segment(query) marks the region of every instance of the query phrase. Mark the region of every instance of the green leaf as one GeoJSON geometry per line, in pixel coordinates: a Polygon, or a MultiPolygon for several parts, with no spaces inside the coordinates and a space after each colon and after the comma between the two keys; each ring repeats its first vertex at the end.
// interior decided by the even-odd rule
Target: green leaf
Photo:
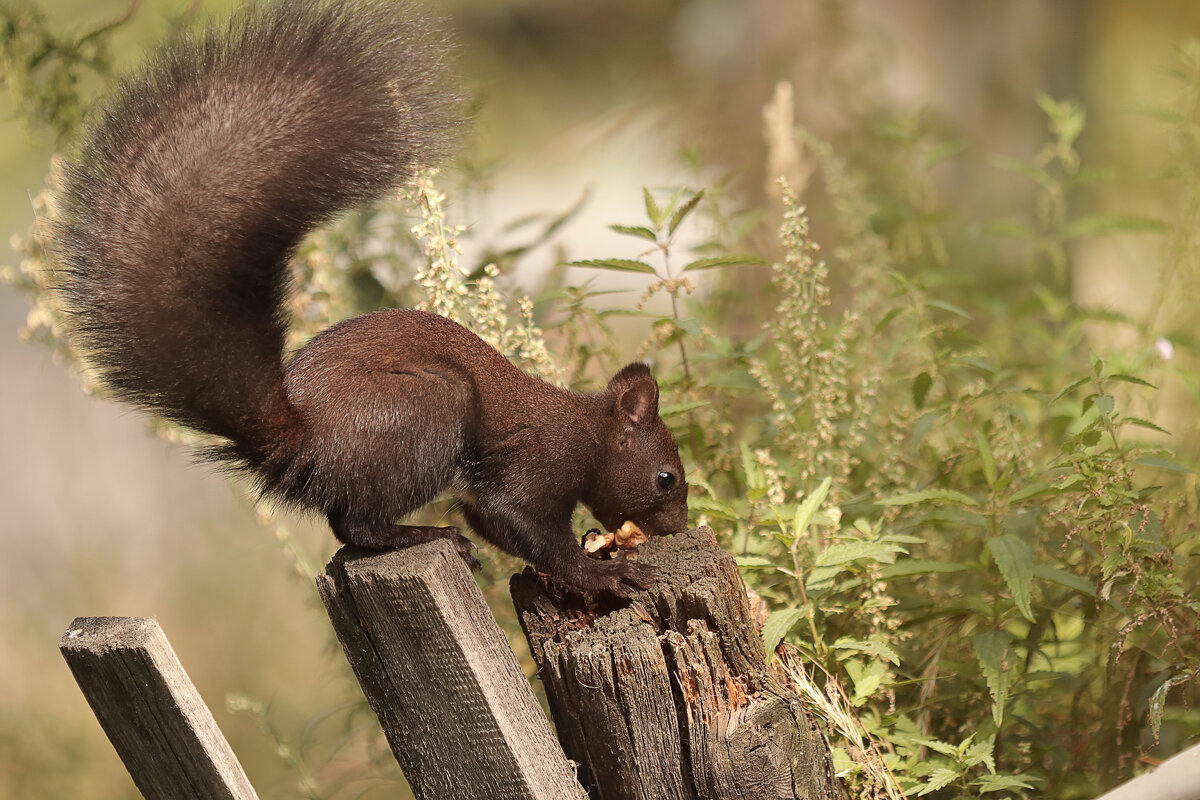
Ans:
{"type": "Polygon", "coordinates": [[[761,556],[747,555],[735,556],[735,561],[739,567],[747,568],[770,567],[775,567],[774,562],[767,558],[761,556]]]}
{"type": "Polygon", "coordinates": [[[783,638],[806,614],[804,610],[799,608],[787,608],[772,612],[768,617],[762,628],[762,637],[769,663],[773,657],[775,649],[783,638]]]}
{"type": "Polygon", "coordinates": [[[951,573],[964,571],[969,568],[964,564],[952,562],[946,562],[915,559],[902,559],[893,564],[882,567],[880,573],[882,578],[887,579],[939,573],[951,573]]]}
{"type": "Polygon", "coordinates": [[[921,409],[924,405],[927,396],[933,382],[928,372],[921,372],[914,378],[912,386],[912,393],[914,404],[917,409],[921,409]]]}
{"type": "Polygon", "coordinates": [[[983,740],[972,744],[967,748],[963,757],[963,764],[968,768],[975,766],[980,763],[984,763],[989,771],[994,774],[996,768],[993,753],[995,746],[995,734],[983,740]]]}
{"type": "Polygon", "coordinates": [[[690,411],[710,405],[710,401],[691,401],[682,403],[668,404],[660,406],[659,413],[660,417],[665,418],[686,413],[690,411]]]}
{"type": "Polygon", "coordinates": [[[1049,403],[1053,404],[1069,393],[1089,382],[1091,378],[1082,378],[1070,384],[1059,392],[1049,403]]]}
{"type": "Polygon", "coordinates": [[[1048,564],[1038,564],[1033,569],[1033,575],[1043,580],[1049,581],[1092,597],[1097,596],[1092,582],[1086,578],[1068,572],[1048,564]]]}
{"type": "Polygon", "coordinates": [[[1168,459],[1154,456],[1144,456],[1136,459],[1136,463],[1146,466],[1169,471],[1187,474],[1193,474],[1193,470],[1168,459]]]}
{"type": "Polygon", "coordinates": [[[643,188],[645,208],[648,217],[655,227],[661,227],[663,220],[664,212],[657,204],[649,190],[645,187],[643,188]]]}
{"type": "Polygon", "coordinates": [[[1047,482],[1038,482],[1025,487],[1014,493],[1009,499],[1009,504],[1015,504],[1036,497],[1059,492],[1061,488],[1047,482]]]}
{"type": "Polygon", "coordinates": [[[1165,434],[1170,435],[1168,431],[1153,423],[1147,420],[1135,417],[1127,416],[1123,416],[1120,420],[1121,424],[1126,424],[1151,430],[1165,434]]]}
{"type": "Polygon", "coordinates": [[[953,504],[974,507],[981,505],[978,501],[967,495],[953,490],[937,489],[928,489],[924,490],[900,494],[881,500],[877,504],[883,506],[902,506],[926,503],[938,505],[943,504],[953,504]]]}
{"type": "Polygon", "coordinates": [[[997,474],[995,460],[989,443],[986,437],[980,429],[974,427],[973,432],[974,438],[980,454],[984,476],[989,488],[994,488],[996,484],[997,474]]]}
{"type": "Polygon", "coordinates": [[[924,738],[914,739],[914,743],[932,750],[948,757],[955,758],[959,755],[958,748],[953,745],[941,741],[936,739],[924,738]]]}
{"type": "Polygon", "coordinates": [[[882,638],[874,637],[868,640],[858,640],[842,637],[832,645],[833,649],[861,652],[885,659],[895,665],[900,664],[900,656],[882,638]]]}
{"type": "Polygon", "coordinates": [[[854,693],[851,699],[852,704],[856,707],[861,707],[882,684],[887,675],[887,666],[883,660],[870,660],[865,665],[857,659],[848,659],[844,666],[854,685],[854,693]]]}
{"type": "Polygon", "coordinates": [[[619,233],[634,236],[648,240],[652,242],[657,242],[657,235],[650,229],[644,226],[637,226],[619,225],[616,224],[607,226],[613,231],[619,233]]]}
{"type": "Polygon", "coordinates": [[[1158,387],[1140,378],[1124,374],[1114,374],[1107,377],[1107,380],[1112,380],[1140,385],[1158,390],[1158,387]]]}
{"type": "Polygon", "coordinates": [[[696,193],[675,212],[669,224],[668,235],[673,234],[677,228],[682,222],[696,207],[705,194],[703,189],[696,193]]]}
{"type": "Polygon", "coordinates": [[[957,306],[945,301],[934,299],[927,299],[926,305],[944,310],[968,320],[972,319],[971,315],[963,309],[957,306]]]}
{"type": "Polygon", "coordinates": [[[859,541],[850,541],[832,544],[816,558],[815,566],[820,567],[838,566],[862,559],[869,559],[880,562],[890,564],[894,562],[896,553],[907,553],[906,549],[900,545],[891,543],[859,541]]]}
{"type": "Polygon", "coordinates": [[[1006,534],[990,540],[987,546],[1001,573],[1018,609],[1025,618],[1031,622],[1036,621],[1031,608],[1032,584],[1034,557],[1033,551],[1025,541],[1012,534],[1006,534]]]}
{"type": "Polygon", "coordinates": [[[731,505],[711,497],[700,495],[687,498],[690,510],[726,520],[739,520],[743,518],[743,514],[731,505]]]}
{"type": "Polygon", "coordinates": [[[657,274],[655,269],[650,265],[641,261],[625,259],[593,259],[567,262],[566,266],[577,266],[597,268],[610,270],[653,274],[657,274]]]}
{"type": "Polygon", "coordinates": [[[986,680],[993,700],[993,719],[998,729],[1002,722],[1004,709],[1012,679],[1010,668],[1005,662],[1009,641],[1009,635],[1002,631],[987,631],[975,635],[972,640],[976,656],[986,680]]]}
{"type": "Polygon", "coordinates": [[[1125,216],[1087,215],[1078,218],[1065,225],[1061,234],[1064,239],[1103,235],[1115,233],[1126,233],[1163,232],[1166,228],[1162,221],[1143,217],[1125,216]]]}
{"type": "MultiPolygon", "coordinates": [[[[800,538],[809,525],[813,516],[824,501],[831,485],[831,477],[826,477],[802,502],[797,509],[792,528],[794,540],[800,538]]],[[[818,566],[822,564],[818,560],[818,566]]]]}
{"type": "Polygon", "coordinates": [[[1101,416],[1107,419],[1111,416],[1115,408],[1115,399],[1110,395],[1098,395],[1095,399],[1095,405],[1101,416]]]}
{"type": "Polygon", "coordinates": [[[959,773],[955,770],[944,768],[938,768],[933,771],[921,790],[916,796],[924,796],[945,787],[958,779],[959,773]]]}
{"type": "Polygon", "coordinates": [[[757,265],[763,265],[767,263],[764,259],[755,256],[745,255],[728,255],[724,256],[700,259],[690,262],[682,268],[682,272],[688,272],[709,269],[726,266],[757,265]]]}
{"type": "Polygon", "coordinates": [[[997,791],[1013,791],[1019,789],[1033,789],[1033,785],[1027,782],[1031,777],[1023,774],[1012,775],[997,774],[982,776],[974,781],[972,785],[979,787],[981,793],[997,791]]]}

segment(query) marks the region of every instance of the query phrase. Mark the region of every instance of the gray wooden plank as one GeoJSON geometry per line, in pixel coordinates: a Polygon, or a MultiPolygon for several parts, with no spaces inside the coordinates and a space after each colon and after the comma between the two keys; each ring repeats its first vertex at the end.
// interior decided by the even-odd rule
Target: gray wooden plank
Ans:
{"type": "Polygon", "coordinates": [[[381,554],[342,548],[318,580],[318,588],[349,661],[417,798],[430,800],[446,798],[512,800],[586,797],[509,645],[461,558],[449,542],[439,541],[381,554]]]}
{"type": "Polygon", "coordinates": [[[183,797],[228,800],[249,800],[257,797],[241,766],[175,654],[156,619],[119,617],[87,617],[74,620],[61,638],[58,646],[97,718],[137,786],[147,800],[175,800],[183,797]]]}

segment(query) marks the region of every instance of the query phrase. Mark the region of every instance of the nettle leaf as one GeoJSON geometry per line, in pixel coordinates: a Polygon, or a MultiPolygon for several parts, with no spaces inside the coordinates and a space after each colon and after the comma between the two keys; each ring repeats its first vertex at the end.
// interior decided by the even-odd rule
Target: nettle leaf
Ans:
{"type": "Polygon", "coordinates": [[[690,411],[710,405],[710,401],[691,401],[689,402],[660,405],[659,413],[660,417],[665,418],[676,415],[683,414],[690,411]]]}
{"type": "Polygon", "coordinates": [[[897,543],[883,542],[870,542],[858,540],[838,543],[829,546],[816,559],[815,566],[820,567],[838,566],[862,559],[869,559],[888,564],[895,563],[896,553],[908,553],[907,549],[897,543]]]}
{"type": "Polygon", "coordinates": [[[673,234],[678,227],[682,222],[696,207],[704,195],[704,189],[697,192],[675,212],[669,224],[668,235],[673,234]]]}
{"type": "Polygon", "coordinates": [[[1155,456],[1144,456],[1136,459],[1136,463],[1146,466],[1169,471],[1187,474],[1193,474],[1193,470],[1168,459],[1155,456]]]}
{"type": "Polygon", "coordinates": [[[645,208],[648,217],[654,226],[658,227],[662,224],[664,213],[657,203],[648,188],[643,188],[645,208]]]}
{"type": "Polygon", "coordinates": [[[1111,380],[1130,383],[1144,386],[1157,390],[1157,386],[1142,379],[1137,377],[1125,374],[1112,374],[1107,377],[1106,380],[1111,380]]]}
{"type": "Polygon", "coordinates": [[[995,745],[995,734],[983,740],[970,745],[966,750],[963,757],[963,765],[968,768],[975,766],[980,763],[984,763],[990,773],[995,773],[996,769],[993,753],[995,745]]]}
{"type": "Polygon", "coordinates": [[[1006,662],[1010,635],[1002,631],[987,631],[975,635],[972,641],[976,656],[986,680],[993,700],[992,715],[997,728],[1001,726],[1005,704],[1012,681],[1012,673],[1006,662]]]}
{"type": "Polygon", "coordinates": [[[650,274],[657,274],[653,266],[642,261],[626,259],[592,259],[568,262],[565,266],[577,266],[597,268],[617,271],[634,272],[650,274]]]}
{"type": "Polygon", "coordinates": [[[709,269],[726,266],[735,266],[752,265],[761,266],[768,262],[756,256],[731,254],[723,256],[700,259],[690,262],[682,268],[682,272],[688,272],[709,269]]]}
{"type": "Polygon", "coordinates": [[[1044,580],[1049,581],[1092,597],[1097,596],[1092,582],[1086,578],[1068,572],[1048,564],[1037,564],[1033,570],[1034,576],[1044,580]]]}
{"type": "Polygon", "coordinates": [[[1151,430],[1168,435],[1170,435],[1170,432],[1155,424],[1145,419],[1129,416],[1122,416],[1120,423],[1130,425],[1151,430]]]}
{"type": "Polygon", "coordinates": [[[937,739],[923,738],[913,740],[915,744],[926,747],[934,751],[952,758],[957,758],[959,754],[959,748],[955,746],[937,739]]]}
{"type": "MultiPolygon", "coordinates": [[[[808,527],[814,515],[824,501],[831,485],[831,477],[826,477],[817,488],[810,493],[802,502],[797,509],[792,528],[794,537],[799,538],[808,527]]],[[[816,563],[820,566],[820,560],[816,563]]]]}
{"type": "Polygon", "coordinates": [[[614,224],[607,226],[613,231],[621,234],[630,235],[645,239],[653,242],[657,242],[657,236],[654,231],[644,226],[633,226],[614,224]]]}
{"type": "Polygon", "coordinates": [[[888,579],[939,573],[951,573],[964,571],[968,569],[967,565],[960,563],[935,561],[916,559],[903,559],[893,564],[882,567],[880,573],[882,578],[888,579]]]}
{"type": "Polygon", "coordinates": [[[979,501],[958,491],[943,489],[927,489],[919,491],[899,494],[877,502],[882,506],[903,506],[923,503],[936,504],[953,504],[974,507],[980,505],[979,501]]]}
{"type": "Polygon", "coordinates": [[[885,662],[881,660],[871,660],[864,665],[859,659],[850,659],[845,662],[844,666],[854,685],[854,694],[850,700],[855,707],[861,707],[874,693],[882,684],[887,675],[887,668],[885,662]]]}
{"type": "Polygon", "coordinates": [[[1053,404],[1071,392],[1086,384],[1092,379],[1089,378],[1082,378],[1073,382],[1058,392],[1050,402],[1053,404]]]}
{"type": "Polygon", "coordinates": [[[926,299],[926,305],[944,310],[968,320],[972,319],[971,315],[963,309],[946,301],[935,299],[926,299]]]}
{"type": "Polygon", "coordinates": [[[1025,618],[1031,622],[1036,621],[1031,609],[1032,581],[1034,565],[1034,553],[1026,542],[1013,534],[1006,534],[990,540],[987,546],[1001,573],[1018,609],[1025,618]]]}
{"type": "Polygon", "coordinates": [[[1015,504],[1032,498],[1050,494],[1060,493],[1063,488],[1044,481],[1032,484],[1014,493],[1009,499],[1009,504],[1015,504]]]}
{"type": "Polygon", "coordinates": [[[768,665],[773,658],[775,649],[786,634],[802,619],[806,617],[806,611],[801,608],[787,608],[772,612],[768,617],[762,628],[762,638],[767,655],[768,665]]]}
{"type": "Polygon", "coordinates": [[[858,640],[842,637],[832,645],[833,649],[861,652],[885,659],[895,665],[900,664],[900,658],[894,649],[881,638],[875,636],[868,640],[858,640]]]}
{"type": "Polygon", "coordinates": [[[959,774],[956,770],[945,768],[938,768],[933,771],[921,790],[916,796],[924,796],[945,787],[958,779],[959,774]]]}
{"type": "Polygon", "coordinates": [[[976,428],[973,431],[974,438],[980,454],[984,476],[990,488],[994,488],[996,484],[997,474],[996,464],[992,450],[985,434],[980,429],[976,428]]]}
{"type": "Polygon", "coordinates": [[[912,386],[912,393],[914,404],[917,409],[921,409],[924,405],[930,389],[933,383],[931,376],[926,372],[921,372],[914,378],[912,386]]]}
{"type": "Polygon", "coordinates": [[[1129,233],[1162,232],[1166,228],[1162,221],[1153,219],[1133,216],[1119,216],[1090,215],[1077,218],[1063,227],[1062,236],[1066,239],[1115,233],[1129,233]]]}
{"type": "Polygon", "coordinates": [[[1031,778],[1023,774],[1012,775],[1000,774],[986,775],[974,781],[972,785],[979,787],[981,793],[997,791],[1012,791],[1018,789],[1033,789],[1033,785],[1028,782],[1031,778]]]}

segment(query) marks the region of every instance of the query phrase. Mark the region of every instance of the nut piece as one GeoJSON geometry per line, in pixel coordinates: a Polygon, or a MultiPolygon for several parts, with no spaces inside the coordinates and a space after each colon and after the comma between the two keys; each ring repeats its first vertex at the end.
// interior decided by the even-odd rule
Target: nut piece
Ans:
{"type": "Polygon", "coordinates": [[[590,555],[599,555],[613,549],[615,534],[610,532],[603,532],[597,529],[591,529],[584,537],[583,544],[585,551],[590,555]]]}
{"type": "Polygon", "coordinates": [[[614,532],[604,532],[597,529],[589,530],[583,539],[583,547],[588,555],[595,558],[608,558],[620,556],[637,561],[637,547],[649,538],[633,521],[626,521],[614,532]]]}
{"type": "Polygon", "coordinates": [[[617,548],[624,550],[636,550],[639,545],[647,541],[648,537],[636,524],[631,521],[625,521],[620,528],[616,530],[613,534],[617,548]]]}

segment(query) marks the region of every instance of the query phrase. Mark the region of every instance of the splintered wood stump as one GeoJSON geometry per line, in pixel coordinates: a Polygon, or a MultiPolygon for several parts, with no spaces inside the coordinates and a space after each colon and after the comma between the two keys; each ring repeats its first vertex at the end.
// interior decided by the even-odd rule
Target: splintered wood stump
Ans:
{"type": "Polygon", "coordinates": [[[671,538],[655,538],[640,547],[639,559],[660,569],[654,587],[635,596],[631,605],[604,613],[556,592],[530,570],[512,577],[512,596],[544,684],[560,740],[569,758],[579,763],[580,778],[597,800],[658,799],[831,800],[844,797],[833,772],[828,744],[798,696],[780,687],[766,667],[763,644],[750,614],[745,588],[732,557],[720,549],[710,528],[704,527],[671,538]]]}

